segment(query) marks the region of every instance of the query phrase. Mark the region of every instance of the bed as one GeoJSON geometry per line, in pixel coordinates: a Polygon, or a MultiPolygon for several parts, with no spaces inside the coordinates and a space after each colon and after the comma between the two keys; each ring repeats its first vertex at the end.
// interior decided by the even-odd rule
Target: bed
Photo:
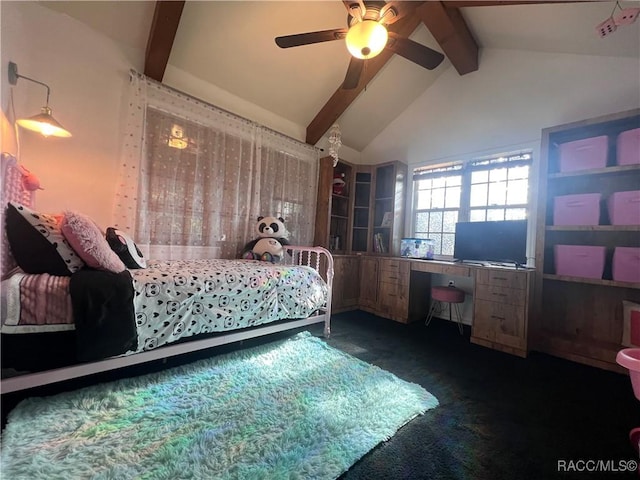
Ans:
{"type": "MultiPolygon", "coordinates": [[[[0,382],[0,392],[7,393],[173,356],[323,322],[325,336],[330,335],[330,321],[333,262],[330,252],[321,247],[287,246],[288,254],[277,264],[252,260],[230,260],[218,259],[175,261],[149,261],[145,268],[129,269],[117,273],[82,267],[67,276],[25,272],[16,267],[8,246],[5,227],[2,238],[2,317],[3,377],[0,382]],[[61,364],[56,368],[29,364],[29,354],[52,346],[51,365],[61,364]],[[8,368],[19,371],[18,375],[4,377],[8,368]]],[[[32,205],[34,196],[23,187],[24,173],[13,158],[5,155],[2,159],[3,205],[32,205]]],[[[3,218],[9,209],[3,208],[3,218]]]]}

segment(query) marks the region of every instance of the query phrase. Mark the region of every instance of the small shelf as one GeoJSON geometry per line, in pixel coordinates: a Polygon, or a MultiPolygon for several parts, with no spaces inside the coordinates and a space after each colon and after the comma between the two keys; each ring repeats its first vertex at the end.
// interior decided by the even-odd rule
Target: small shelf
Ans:
{"type": "Polygon", "coordinates": [[[614,166],[597,169],[586,170],[582,170],[570,172],[552,173],[548,175],[548,179],[553,179],[572,178],[582,176],[591,176],[615,174],[632,172],[636,171],[640,171],[640,164],[636,165],[632,165],[614,166]]]}
{"type": "Polygon", "coordinates": [[[613,287],[640,289],[640,283],[625,282],[602,279],[595,279],[580,277],[566,276],[551,274],[544,274],[543,277],[546,280],[560,281],[564,282],[579,283],[595,285],[599,285],[613,287]]]}
{"type": "Polygon", "coordinates": [[[624,231],[633,232],[640,232],[640,225],[584,225],[576,226],[554,225],[545,226],[547,231],[579,231],[583,232],[588,231],[601,232],[620,232],[624,231]]]}

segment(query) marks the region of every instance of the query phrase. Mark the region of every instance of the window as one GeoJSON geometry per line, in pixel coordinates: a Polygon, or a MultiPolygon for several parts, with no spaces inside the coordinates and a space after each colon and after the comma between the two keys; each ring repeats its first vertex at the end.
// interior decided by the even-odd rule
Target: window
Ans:
{"type": "Polygon", "coordinates": [[[313,217],[307,213],[315,210],[317,184],[318,156],[315,148],[140,76],[131,74],[129,102],[123,134],[125,139],[121,153],[121,167],[114,211],[114,225],[135,235],[137,243],[149,257],[158,259],[209,258],[235,258],[245,244],[256,236],[255,225],[259,215],[284,217],[291,243],[307,244],[313,237],[313,217]]]}
{"type": "Polygon", "coordinates": [[[413,235],[418,238],[429,238],[435,241],[434,253],[444,255],[453,255],[455,230],[455,223],[461,221],[490,221],[526,219],[528,214],[529,177],[532,158],[531,152],[520,152],[512,154],[485,157],[464,163],[458,162],[446,165],[417,167],[413,173],[413,235]]]}

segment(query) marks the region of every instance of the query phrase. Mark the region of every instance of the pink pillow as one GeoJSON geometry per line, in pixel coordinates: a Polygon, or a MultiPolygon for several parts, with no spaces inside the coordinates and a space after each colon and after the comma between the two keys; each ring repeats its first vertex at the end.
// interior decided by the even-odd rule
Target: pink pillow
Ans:
{"type": "Polygon", "coordinates": [[[65,211],[61,225],[63,235],[80,258],[90,267],[97,269],[120,273],[126,269],[124,264],[113,250],[111,249],[102,232],[92,219],[85,215],[71,211],[65,211]]]}

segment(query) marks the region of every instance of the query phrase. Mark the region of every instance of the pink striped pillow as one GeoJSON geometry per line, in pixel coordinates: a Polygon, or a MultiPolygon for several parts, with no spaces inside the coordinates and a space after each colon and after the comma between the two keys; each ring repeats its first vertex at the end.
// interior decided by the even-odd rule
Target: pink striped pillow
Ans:
{"type": "Polygon", "coordinates": [[[110,247],[103,233],[93,220],[87,216],[77,212],[69,211],[65,211],[61,225],[61,229],[64,236],[74,250],[83,261],[90,267],[97,269],[120,273],[126,269],[125,265],[110,247]]]}

